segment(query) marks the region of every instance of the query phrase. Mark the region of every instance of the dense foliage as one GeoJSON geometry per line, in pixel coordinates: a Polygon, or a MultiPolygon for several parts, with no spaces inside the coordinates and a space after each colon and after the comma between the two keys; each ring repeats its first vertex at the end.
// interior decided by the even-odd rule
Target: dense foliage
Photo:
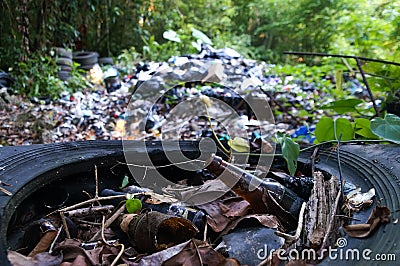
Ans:
{"type": "Polygon", "coordinates": [[[69,1],[53,0],[16,1],[2,0],[0,12],[2,20],[0,27],[0,68],[5,69],[28,57],[31,53],[44,51],[52,46],[62,46],[76,50],[96,50],[103,56],[118,56],[125,49],[132,49],[152,59],[163,59],[171,54],[193,52],[192,40],[192,28],[200,30],[213,40],[213,45],[217,47],[230,46],[251,57],[275,63],[286,61],[289,57],[281,55],[283,50],[295,50],[343,53],[397,61],[400,38],[400,3],[395,0],[290,0],[286,1],[270,0],[228,0],[214,1],[196,0],[192,1],[172,0],[131,1],[121,0],[109,0],[69,1]],[[182,37],[180,43],[163,38],[163,33],[168,30],[173,30],[182,37]]]}
{"type": "MultiPolygon", "coordinates": [[[[140,60],[164,61],[173,55],[196,53],[202,43],[208,43],[217,48],[230,47],[235,49],[245,56],[277,64],[281,63],[295,63],[295,67],[288,65],[274,69],[277,73],[294,75],[296,78],[319,84],[318,88],[331,89],[332,83],[321,84],[321,75],[333,74],[338,77],[350,67],[356,68],[354,60],[347,60],[344,65],[342,60],[330,58],[289,56],[282,53],[287,50],[346,54],[384,59],[391,61],[400,61],[400,2],[393,0],[292,0],[285,1],[271,0],[225,0],[217,1],[195,0],[190,2],[179,0],[153,0],[149,1],[103,0],[75,1],[23,0],[18,1],[2,0],[0,14],[2,21],[0,28],[0,70],[11,71],[18,81],[16,92],[33,96],[50,94],[53,98],[61,90],[81,88],[79,74],[73,71],[73,78],[68,85],[54,77],[57,69],[49,57],[51,47],[64,47],[74,51],[85,50],[96,51],[102,56],[111,56],[115,58],[122,72],[128,72],[140,60]],[[319,68],[306,68],[313,65],[319,68]]],[[[391,98],[397,99],[396,93],[399,87],[399,67],[376,63],[364,67],[367,72],[375,74],[369,77],[370,84],[375,94],[385,93],[391,98]]],[[[340,93],[336,95],[338,99],[344,98],[340,93]]],[[[336,87],[342,86],[337,82],[336,87]]]]}

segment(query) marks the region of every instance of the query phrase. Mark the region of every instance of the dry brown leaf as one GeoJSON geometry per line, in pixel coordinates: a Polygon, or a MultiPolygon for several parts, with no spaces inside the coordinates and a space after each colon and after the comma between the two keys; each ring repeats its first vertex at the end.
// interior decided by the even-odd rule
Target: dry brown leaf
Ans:
{"type": "Polygon", "coordinates": [[[343,227],[343,228],[347,234],[351,237],[359,238],[363,238],[368,236],[378,227],[380,223],[386,223],[390,222],[391,211],[386,207],[384,206],[385,207],[376,206],[365,224],[353,224],[346,226],[343,227]]]}
{"type": "Polygon", "coordinates": [[[227,259],[220,254],[216,251],[206,242],[196,239],[192,239],[178,254],[165,261],[162,265],[165,266],[180,266],[189,265],[193,266],[212,265],[225,265],[240,266],[239,262],[233,259],[227,259]]]}
{"type": "Polygon", "coordinates": [[[249,212],[250,208],[250,204],[246,201],[240,197],[233,197],[235,198],[219,199],[212,202],[197,206],[197,207],[201,209],[207,213],[207,222],[210,226],[215,232],[220,232],[224,230],[228,225],[232,221],[237,219],[245,215],[249,212]]]}
{"type": "Polygon", "coordinates": [[[37,254],[36,255],[32,257],[28,257],[21,254],[15,251],[13,251],[9,250],[7,256],[8,260],[10,261],[13,266],[59,266],[63,259],[63,255],[61,253],[57,256],[50,255],[49,253],[45,252],[37,254]]]}

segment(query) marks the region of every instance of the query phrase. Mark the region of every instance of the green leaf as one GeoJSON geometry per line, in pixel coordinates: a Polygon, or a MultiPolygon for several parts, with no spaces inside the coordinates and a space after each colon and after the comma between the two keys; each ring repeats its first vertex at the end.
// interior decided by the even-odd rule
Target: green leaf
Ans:
{"type": "Polygon", "coordinates": [[[372,132],[370,127],[371,121],[367,119],[363,118],[356,118],[355,121],[355,134],[356,134],[368,139],[378,139],[378,136],[376,135],[372,132]]]}
{"type": "Polygon", "coordinates": [[[322,117],[316,126],[315,135],[318,141],[319,142],[328,141],[338,139],[341,134],[342,134],[341,140],[350,140],[354,139],[354,130],[352,125],[350,121],[344,118],[339,118],[335,120],[329,117],[322,117]]]}
{"type": "Polygon", "coordinates": [[[315,133],[316,139],[317,137],[318,142],[321,142],[335,139],[334,130],[334,121],[332,118],[328,117],[322,117],[319,121],[316,126],[315,133]]]}
{"type": "Polygon", "coordinates": [[[344,141],[349,140],[353,140],[354,138],[354,131],[353,127],[351,123],[348,119],[344,118],[339,118],[335,120],[336,133],[335,138],[335,139],[339,139],[340,134],[342,134],[341,140],[344,141]]]}
{"type": "Polygon", "coordinates": [[[387,140],[400,144],[400,118],[397,116],[393,114],[387,114],[384,119],[380,118],[380,117],[372,119],[371,124],[371,131],[375,134],[384,139],[387,140]]]}
{"type": "Polygon", "coordinates": [[[212,42],[207,35],[202,32],[201,31],[194,28],[192,28],[192,33],[193,37],[195,37],[197,39],[201,40],[203,43],[212,45],[212,42]]]}
{"type": "Polygon", "coordinates": [[[228,145],[234,150],[238,152],[248,152],[250,147],[248,141],[244,139],[239,137],[235,137],[232,141],[232,139],[228,140],[228,145]]]}
{"type": "Polygon", "coordinates": [[[125,205],[126,203],[126,208],[128,212],[129,213],[134,213],[142,209],[142,202],[138,199],[127,199],[125,205]]]}
{"type": "Polygon", "coordinates": [[[278,131],[277,137],[282,149],[282,155],[286,161],[290,175],[294,175],[297,168],[297,160],[300,152],[300,148],[298,144],[291,139],[290,137],[279,132],[278,131]]]}
{"type": "Polygon", "coordinates": [[[336,70],[335,73],[336,89],[340,91],[344,90],[343,89],[343,70],[336,70]]]}
{"type": "Polygon", "coordinates": [[[129,177],[127,176],[125,176],[122,182],[121,188],[125,188],[129,183],[129,177]]]}
{"type": "Polygon", "coordinates": [[[329,103],[325,105],[321,106],[321,109],[331,109],[335,111],[339,114],[341,114],[349,112],[357,112],[356,106],[363,102],[362,100],[358,99],[347,99],[343,100],[340,100],[329,103]]]}
{"type": "Polygon", "coordinates": [[[168,30],[163,33],[163,38],[164,38],[171,41],[179,43],[181,42],[181,40],[179,36],[175,31],[171,30],[168,30]]]}

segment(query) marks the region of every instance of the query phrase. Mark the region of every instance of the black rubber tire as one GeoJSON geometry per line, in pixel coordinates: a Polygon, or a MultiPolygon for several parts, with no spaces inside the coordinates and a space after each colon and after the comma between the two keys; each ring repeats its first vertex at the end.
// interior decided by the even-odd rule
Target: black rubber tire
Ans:
{"type": "Polygon", "coordinates": [[[73,59],[60,57],[56,60],[57,65],[61,65],[72,66],[73,61],[71,60],[73,59]]]}
{"type": "Polygon", "coordinates": [[[54,51],[55,56],[67,58],[72,59],[73,56],[71,51],[68,50],[64,48],[60,47],[55,47],[51,49],[54,51]]]}
{"type": "Polygon", "coordinates": [[[66,71],[60,70],[62,71],[58,71],[57,74],[60,79],[64,81],[66,81],[70,79],[71,77],[71,73],[70,71],[66,71]]]}
{"type": "MultiPolygon", "coordinates": [[[[66,176],[83,172],[89,172],[95,164],[109,167],[114,165],[116,161],[125,162],[122,141],[86,141],[82,142],[72,142],[0,148],[0,180],[11,185],[7,189],[14,195],[8,196],[0,192],[0,260],[3,265],[9,265],[6,255],[6,251],[9,246],[7,238],[7,231],[13,214],[20,203],[30,195],[47,184],[66,176]]],[[[400,205],[400,146],[378,145],[342,145],[341,152],[343,177],[361,187],[363,191],[372,187],[376,189],[377,198],[382,198],[382,204],[391,208],[393,220],[399,217],[400,205]]],[[[390,253],[399,254],[400,250],[398,243],[400,232],[397,225],[390,223],[380,227],[372,236],[366,239],[356,239],[345,237],[349,240],[346,248],[370,249],[375,253],[390,253]]],[[[128,152],[137,159],[139,165],[144,154],[148,153],[155,165],[167,162],[163,150],[171,150],[176,148],[168,143],[152,142],[146,142],[146,152],[139,142],[132,142],[128,152]]],[[[321,148],[318,154],[318,161],[316,167],[338,176],[336,153],[327,148],[321,148]]],[[[183,141],[180,146],[186,156],[193,159],[199,156],[199,143],[195,141],[183,141]]],[[[307,165],[310,161],[311,151],[300,154],[299,163],[307,165]]],[[[350,261],[340,260],[340,265],[365,265],[364,261],[350,261]]],[[[357,214],[357,218],[364,222],[369,214],[368,211],[357,214]]],[[[331,265],[336,262],[325,260],[320,265],[331,265]]],[[[385,265],[398,265],[394,262],[385,262],[385,265]]],[[[89,184],[82,182],[83,189],[89,184]]]]}
{"type": "Polygon", "coordinates": [[[97,63],[98,63],[98,53],[94,52],[76,52],[74,53],[73,54],[73,60],[78,63],[82,65],[81,66],[93,65],[97,63]]]}
{"type": "Polygon", "coordinates": [[[61,71],[70,72],[72,71],[72,67],[67,65],[58,65],[58,70],[61,71]]]}
{"type": "Polygon", "coordinates": [[[102,57],[98,59],[98,63],[101,65],[105,66],[106,65],[113,65],[114,63],[113,58],[111,57],[102,57]]]}
{"type": "Polygon", "coordinates": [[[83,69],[88,71],[88,70],[92,69],[95,64],[91,64],[87,65],[81,65],[77,68],[83,69]]]}
{"type": "MultiPolygon", "coordinates": [[[[9,246],[7,239],[7,229],[13,214],[20,203],[30,195],[44,186],[63,177],[68,176],[73,174],[77,175],[83,172],[91,171],[94,165],[112,167],[117,161],[124,162],[125,158],[123,152],[124,148],[121,141],[82,141],[80,142],[72,142],[12,147],[4,147],[0,148],[0,180],[12,185],[6,188],[14,195],[10,197],[0,192],[0,257],[1,265],[9,265],[6,255],[6,251],[9,246]]],[[[147,142],[146,147],[147,151],[143,149],[142,143],[137,142],[131,145],[128,152],[137,159],[138,164],[143,163],[143,155],[147,152],[155,164],[162,164],[168,160],[163,151],[174,151],[176,147],[165,143],[155,142],[147,142]]],[[[199,156],[199,143],[195,141],[182,141],[180,145],[181,149],[186,156],[194,159],[199,156]]],[[[91,191],[85,182],[81,182],[82,189],[91,191]]]]}
{"type": "MultiPolygon", "coordinates": [[[[400,145],[380,145],[342,145],[340,153],[342,173],[343,179],[349,181],[359,187],[365,192],[372,188],[375,188],[376,194],[374,206],[377,206],[377,199],[381,199],[381,206],[387,206],[391,211],[391,221],[398,219],[400,215],[400,145]]],[[[346,250],[357,249],[360,253],[360,258],[363,250],[369,249],[373,252],[368,256],[372,257],[376,254],[396,254],[396,258],[400,252],[400,247],[399,243],[400,235],[400,231],[398,225],[391,222],[379,227],[370,237],[362,239],[351,238],[346,235],[347,244],[343,249],[344,254],[346,250]]],[[[326,148],[319,151],[316,167],[329,173],[339,177],[337,153],[330,148],[326,148]]],[[[366,222],[372,209],[372,208],[354,214],[354,218],[360,220],[353,223],[362,223],[366,222]]],[[[379,264],[366,264],[366,260],[340,260],[339,265],[381,265],[379,264]]],[[[312,151],[300,154],[299,162],[310,164],[310,159],[312,151]]],[[[318,265],[333,265],[339,262],[337,261],[326,259],[318,265]]],[[[384,265],[399,265],[394,261],[385,261],[384,265]]]]}

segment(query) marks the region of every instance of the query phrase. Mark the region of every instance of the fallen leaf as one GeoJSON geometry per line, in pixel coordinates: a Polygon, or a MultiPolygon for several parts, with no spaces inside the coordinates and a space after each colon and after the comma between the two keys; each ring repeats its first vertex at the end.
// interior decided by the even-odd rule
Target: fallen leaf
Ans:
{"type": "Polygon", "coordinates": [[[197,239],[192,239],[180,252],[164,262],[162,265],[165,266],[170,266],[189,265],[193,266],[212,265],[226,265],[239,266],[240,264],[239,262],[232,259],[228,259],[224,257],[219,253],[212,248],[208,243],[197,239]]]}
{"type": "Polygon", "coordinates": [[[375,229],[379,226],[380,223],[388,223],[390,220],[391,212],[387,207],[383,207],[377,206],[372,212],[370,216],[365,224],[353,224],[345,226],[343,228],[347,234],[351,237],[359,238],[363,238],[369,236],[373,231],[375,229]]]}
{"type": "Polygon", "coordinates": [[[228,140],[228,145],[234,150],[238,152],[248,152],[249,150],[249,145],[248,141],[244,139],[239,137],[235,137],[232,141],[232,139],[228,140]]]}
{"type": "Polygon", "coordinates": [[[33,257],[27,257],[15,251],[9,250],[7,252],[7,257],[13,266],[56,266],[60,265],[63,259],[63,255],[61,254],[60,254],[56,256],[51,255],[47,252],[44,252],[37,254],[33,257]]]}
{"type": "Polygon", "coordinates": [[[247,214],[250,209],[250,204],[245,200],[240,197],[236,197],[232,198],[225,199],[220,199],[201,205],[196,206],[207,213],[207,222],[210,227],[216,232],[220,232],[224,230],[231,222],[247,214]]]}
{"type": "Polygon", "coordinates": [[[140,261],[136,264],[133,265],[142,266],[146,266],[161,265],[162,263],[180,252],[191,240],[187,241],[182,243],[166,249],[152,254],[148,256],[146,256],[140,259],[140,261]]]}

